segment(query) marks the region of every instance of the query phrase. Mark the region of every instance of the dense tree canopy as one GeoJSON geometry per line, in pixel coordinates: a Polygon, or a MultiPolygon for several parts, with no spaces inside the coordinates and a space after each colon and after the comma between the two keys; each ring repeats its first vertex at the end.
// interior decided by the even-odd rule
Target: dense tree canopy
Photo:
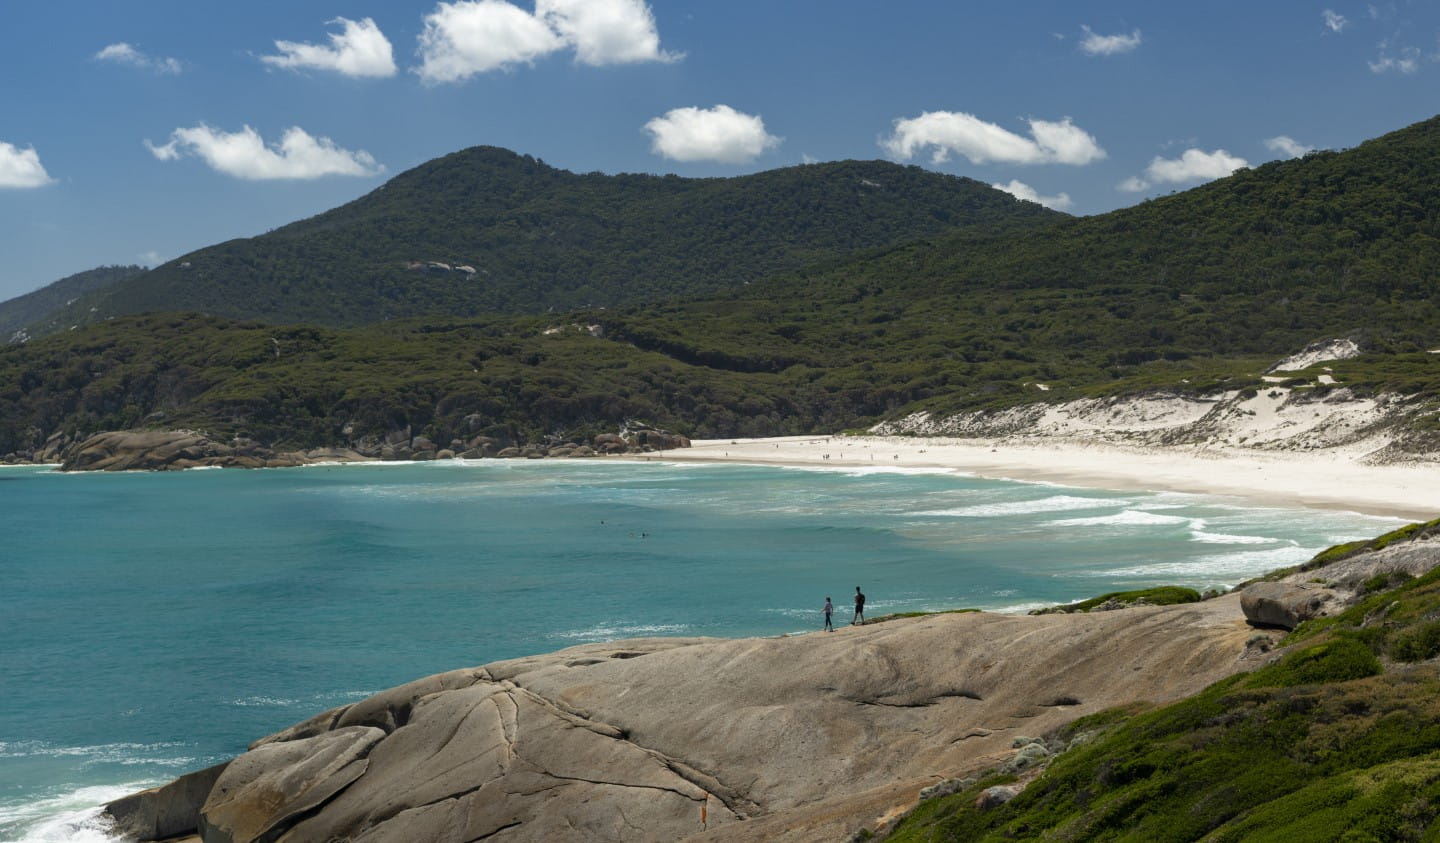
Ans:
{"type": "MultiPolygon", "coordinates": [[[[710,295],[683,297],[688,277],[657,273],[654,284],[676,283],[675,298],[618,308],[584,308],[544,315],[411,318],[348,328],[290,327],[190,315],[124,318],[0,351],[0,454],[32,446],[51,431],[182,425],[296,445],[338,444],[346,430],[410,426],[441,442],[481,425],[522,438],[605,429],[634,416],[702,437],[833,431],[919,408],[945,411],[1159,388],[1199,391],[1251,387],[1268,364],[1316,339],[1354,336],[1369,354],[1335,368],[1346,388],[1434,395],[1439,391],[1440,305],[1440,122],[1437,118],[1343,152],[1325,152],[1244,171],[1205,186],[1105,215],[1076,220],[1047,214],[1015,215],[1016,202],[922,238],[837,258],[861,238],[830,232],[830,251],[791,252],[773,268],[808,255],[811,264],[710,295]]],[[[773,203],[795,216],[789,229],[841,225],[819,211],[805,212],[806,167],[741,180],[686,181],[637,177],[575,176],[486,149],[459,154],[497,160],[530,175],[506,208],[550,201],[534,180],[602,185],[633,178],[674,216],[705,212],[720,231],[737,215],[773,203]]],[[[387,199],[374,196],[244,245],[226,244],[114,288],[201,269],[229,249],[267,251],[378,223],[387,199]]],[[[450,203],[501,201],[441,178],[454,169],[433,163],[392,181],[457,191],[450,203]]],[[[668,265],[689,247],[710,248],[720,235],[657,255],[612,232],[594,234],[594,242],[630,242],[632,265],[668,265]]],[[[308,246],[296,253],[296,295],[333,296],[299,277],[330,278],[324,264],[305,264],[308,246]]],[[[875,164],[833,164],[840,183],[865,192],[875,164]]],[[[897,183],[932,184],[910,169],[878,164],[897,183]]],[[[418,303],[439,301],[412,284],[403,291],[418,303]]],[[[600,231],[620,224],[599,213],[589,222],[600,231]]]]}

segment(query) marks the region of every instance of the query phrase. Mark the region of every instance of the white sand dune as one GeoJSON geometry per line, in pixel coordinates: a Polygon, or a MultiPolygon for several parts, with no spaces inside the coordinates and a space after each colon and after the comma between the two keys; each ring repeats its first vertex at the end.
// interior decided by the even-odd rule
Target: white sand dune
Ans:
{"type": "Polygon", "coordinates": [[[909,435],[805,436],[759,439],[695,440],[690,448],[661,452],[649,458],[818,466],[857,470],[870,468],[941,469],[994,478],[1041,481],[1091,488],[1160,490],[1238,496],[1263,505],[1328,508],[1425,520],[1440,516],[1440,468],[1431,455],[1395,455],[1390,434],[1399,402],[1332,394],[1322,400],[1277,386],[1266,391],[1201,400],[1176,396],[1031,405],[1001,412],[934,419],[921,414],[876,427],[879,432],[903,432],[909,435]]]}

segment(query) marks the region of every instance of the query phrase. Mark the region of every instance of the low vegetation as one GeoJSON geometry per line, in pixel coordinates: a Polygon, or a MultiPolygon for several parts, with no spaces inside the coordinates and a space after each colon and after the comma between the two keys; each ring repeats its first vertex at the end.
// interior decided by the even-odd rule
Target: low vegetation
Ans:
{"type": "MultiPolygon", "coordinates": [[[[956,794],[923,802],[888,839],[893,841],[1106,840],[1164,841],[1429,840],[1440,813],[1440,676],[1433,661],[1440,649],[1440,573],[1439,569],[1417,578],[1385,577],[1363,600],[1337,616],[1304,623],[1283,642],[1279,659],[1253,672],[1232,676],[1181,702],[1150,710],[1116,710],[1077,720],[1052,740],[1069,747],[1012,801],[983,812],[974,807],[979,792],[996,781],[981,781],[956,794]]],[[[1434,522],[1391,533],[1368,544],[1380,546],[1421,536],[1434,522]]],[[[1341,558],[1333,549],[1317,557],[1341,558]]]]}

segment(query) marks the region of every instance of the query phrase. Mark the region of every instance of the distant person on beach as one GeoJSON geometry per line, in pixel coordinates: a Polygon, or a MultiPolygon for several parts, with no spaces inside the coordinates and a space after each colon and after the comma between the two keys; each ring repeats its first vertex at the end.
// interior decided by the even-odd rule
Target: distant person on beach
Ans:
{"type": "Polygon", "coordinates": [[[828,595],[825,599],[825,603],[823,608],[824,628],[827,631],[834,631],[832,622],[833,604],[830,597],[828,595]]]}
{"type": "Polygon", "coordinates": [[[864,623],[864,609],[866,597],[859,586],[857,586],[854,601],[854,616],[852,619],[852,625],[864,623]]]}

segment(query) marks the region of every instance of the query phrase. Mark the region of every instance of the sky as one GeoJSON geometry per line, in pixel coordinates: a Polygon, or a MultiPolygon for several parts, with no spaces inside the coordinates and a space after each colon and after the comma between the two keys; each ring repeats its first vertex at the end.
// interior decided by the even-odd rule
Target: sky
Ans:
{"type": "Polygon", "coordinates": [[[1297,0],[1198,3],[936,0],[254,0],[24,0],[0,9],[0,301],[85,269],[112,264],[157,265],[216,242],[256,235],[353,200],[426,160],[474,145],[503,146],[567,170],[729,176],[835,159],[884,159],[977,179],[1072,214],[1099,214],[1310,149],[1344,149],[1440,113],[1440,2],[1297,0]]]}

